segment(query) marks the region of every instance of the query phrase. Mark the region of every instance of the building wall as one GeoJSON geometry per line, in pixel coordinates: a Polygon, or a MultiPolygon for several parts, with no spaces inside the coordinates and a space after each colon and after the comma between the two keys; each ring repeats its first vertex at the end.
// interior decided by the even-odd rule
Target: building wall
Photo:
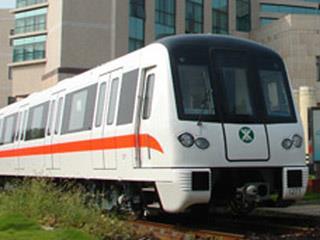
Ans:
{"type": "Polygon", "coordinates": [[[8,68],[7,64],[11,61],[12,55],[12,51],[9,42],[9,37],[10,29],[12,29],[13,23],[13,18],[8,9],[0,9],[0,107],[2,107],[8,104],[8,97],[11,96],[12,90],[12,81],[8,79],[8,68]]]}
{"type": "Polygon", "coordinates": [[[11,82],[13,83],[12,88],[13,96],[17,97],[22,96],[28,95],[28,94],[39,91],[43,89],[41,77],[44,73],[45,65],[44,61],[40,63],[29,65],[22,65],[14,67],[14,71],[12,71],[12,79],[15,79],[11,82]]]}
{"type": "Polygon", "coordinates": [[[276,50],[285,60],[290,76],[292,87],[297,90],[301,86],[307,86],[315,88],[318,102],[320,102],[320,82],[317,82],[317,77],[316,56],[320,56],[320,16],[300,15],[288,15],[278,20],[251,33],[251,38],[268,46],[276,50]]]}

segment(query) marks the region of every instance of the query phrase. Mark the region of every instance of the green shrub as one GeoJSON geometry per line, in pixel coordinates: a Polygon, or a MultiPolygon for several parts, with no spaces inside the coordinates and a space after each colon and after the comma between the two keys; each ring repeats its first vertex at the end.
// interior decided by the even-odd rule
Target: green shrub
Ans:
{"type": "MultiPolygon", "coordinates": [[[[95,203],[87,200],[85,191],[81,187],[73,186],[75,184],[68,182],[57,185],[50,180],[38,179],[27,179],[27,180],[11,182],[9,186],[0,193],[0,215],[7,214],[21,214],[26,217],[34,220],[43,225],[57,228],[76,228],[82,231],[104,240],[109,239],[134,239],[138,238],[127,224],[114,215],[105,214],[97,207],[95,203]]],[[[1,223],[0,228],[1,231],[1,223]]]]}

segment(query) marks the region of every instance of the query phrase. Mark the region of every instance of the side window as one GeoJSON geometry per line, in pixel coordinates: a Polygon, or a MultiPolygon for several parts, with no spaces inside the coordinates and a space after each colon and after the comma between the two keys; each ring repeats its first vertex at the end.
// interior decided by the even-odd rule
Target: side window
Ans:
{"type": "Polygon", "coordinates": [[[135,70],[123,74],[119,104],[117,119],[117,125],[122,125],[132,123],[133,119],[134,108],[135,104],[137,83],[139,70],[135,68],[135,70]]]}
{"type": "Polygon", "coordinates": [[[24,115],[22,124],[22,128],[20,138],[20,140],[24,140],[25,138],[26,129],[27,125],[27,120],[28,110],[25,110],[24,113],[24,115]]]}
{"type": "Polygon", "coordinates": [[[56,105],[56,101],[54,99],[51,103],[50,111],[49,116],[49,118],[47,126],[47,136],[50,136],[51,135],[51,131],[53,126],[53,117],[55,110],[56,105]]]}
{"type": "Polygon", "coordinates": [[[45,134],[45,128],[47,123],[48,113],[49,102],[47,102],[30,108],[28,119],[26,135],[25,139],[26,141],[31,140],[42,138],[44,138],[45,134]]]}
{"type": "Polygon", "coordinates": [[[18,141],[22,138],[21,137],[23,131],[23,127],[25,115],[25,112],[23,111],[20,112],[20,118],[18,126],[17,124],[18,128],[18,132],[16,136],[16,141],[18,141]]]}
{"type": "Polygon", "coordinates": [[[17,122],[16,126],[17,124],[15,136],[15,141],[18,141],[19,139],[21,129],[21,125],[23,114],[24,113],[20,112],[18,114],[17,122]]]}
{"type": "Polygon", "coordinates": [[[106,88],[106,83],[102,83],[100,86],[99,95],[97,106],[96,118],[95,122],[95,126],[97,127],[101,126],[102,122],[103,113],[104,107],[105,98],[106,88]]]}
{"type": "Polygon", "coordinates": [[[59,132],[60,124],[61,120],[62,106],[63,100],[62,96],[59,100],[58,105],[56,117],[55,124],[55,134],[58,134],[59,132]]]}
{"type": "Polygon", "coordinates": [[[114,121],[115,112],[116,108],[117,97],[118,93],[119,82],[119,78],[116,78],[112,80],[110,93],[110,97],[108,102],[109,106],[108,111],[107,123],[108,125],[112,125],[114,121]]]}
{"type": "Polygon", "coordinates": [[[14,142],[15,130],[16,130],[17,114],[12,114],[12,115],[5,117],[4,122],[3,128],[4,130],[2,135],[3,143],[3,144],[7,144],[12,143],[14,142]]]}
{"type": "Polygon", "coordinates": [[[143,110],[143,119],[149,119],[151,114],[152,106],[153,93],[154,89],[155,76],[154,74],[150,74],[147,79],[146,86],[145,96],[143,110]]]}
{"type": "Polygon", "coordinates": [[[63,116],[62,129],[62,134],[70,133],[87,130],[91,129],[94,110],[95,100],[96,94],[97,84],[96,84],[74,92],[70,93],[66,96],[65,107],[63,116]]]}

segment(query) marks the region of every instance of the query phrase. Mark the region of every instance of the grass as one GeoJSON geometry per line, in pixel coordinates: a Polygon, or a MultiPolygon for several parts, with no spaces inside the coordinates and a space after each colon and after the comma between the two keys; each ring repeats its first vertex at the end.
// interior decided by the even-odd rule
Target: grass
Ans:
{"type": "Polygon", "coordinates": [[[320,193],[316,192],[308,192],[310,193],[306,193],[303,199],[303,200],[308,201],[316,201],[316,200],[320,201],[320,193]]]}
{"type": "Polygon", "coordinates": [[[27,218],[20,214],[5,214],[0,217],[0,239],[3,240],[27,240],[25,239],[32,240],[93,240],[97,239],[87,234],[75,229],[60,229],[45,231],[47,230],[42,229],[38,223],[34,221],[27,218]]]}
{"type": "Polygon", "coordinates": [[[75,239],[80,240],[137,239],[139,238],[127,224],[116,216],[104,214],[93,202],[89,201],[85,192],[81,188],[72,186],[69,182],[58,186],[52,182],[47,180],[32,179],[32,180],[17,181],[10,184],[10,187],[0,193],[0,240],[39,240],[71,240],[75,239]],[[45,226],[55,229],[52,231],[46,231],[39,226],[45,226]]]}

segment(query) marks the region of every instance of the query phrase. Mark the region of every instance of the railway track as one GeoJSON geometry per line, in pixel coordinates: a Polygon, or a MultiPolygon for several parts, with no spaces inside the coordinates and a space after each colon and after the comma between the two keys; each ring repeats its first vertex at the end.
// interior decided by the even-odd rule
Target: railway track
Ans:
{"type": "Polygon", "coordinates": [[[303,237],[308,236],[308,239],[320,239],[320,238],[310,238],[314,233],[318,231],[315,227],[302,224],[299,224],[295,221],[290,222],[289,220],[278,218],[272,218],[254,217],[241,219],[219,216],[213,223],[200,224],[195,221],[186,223],[184,220],[175,219],[162,220],[144,221],[140,220],[132,222],[131,223],[137,233],[148,236],[152,236],[156,239],[165,240],[172,240],[199,239],[222,240],[251,239],[259,240],[260,239],[306,239],[303,237]]]}
{"type": "Polygon", "coordinates": [[[225,232],[209,230],[201,229],[186,227],[179,225],[161,223],[153,222],[139,220],[130,223],[134,228],[137,233],[144,235],[148,235],[160,240],[173,240],[196,239],[200,239],[221,240],[238,240],[245,239],[244,235],[225,232]]]}

